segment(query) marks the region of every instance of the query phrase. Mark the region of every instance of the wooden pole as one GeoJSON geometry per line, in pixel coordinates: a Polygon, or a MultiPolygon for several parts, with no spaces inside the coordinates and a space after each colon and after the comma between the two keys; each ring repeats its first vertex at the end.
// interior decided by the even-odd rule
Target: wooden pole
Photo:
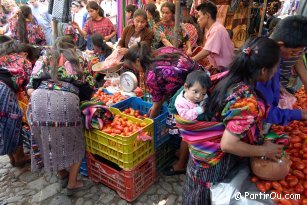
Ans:
{"type": "Polygon", "coordinates": [[[176,8],[175,11],[175,22],[174,37],[174,45],[177,49],[179,45],[178,44],[178,36],[179,32],[180,20],[180,0],[176,0],[175,3],[176,8]]]}
{"type": "Polygon", "coordinates": [[[253,0],[249,0],[248,11],[248,18],[247,23],[246,34],[246,38],[247,40],[249,36],[249,32],[248,31],[250,26],[251,18],[251,11],[253,7],[253,0]]]}
{"type": "Polygon", "coordinates": [[[263,10],[263,13],[262,13],[260,25],[259,30],[258,37],[261,37],[262,31],[263,30],[264,18],[266,14],[267,4],[267,0],[264,0],[263,7],[262,6],[263,10]]]}

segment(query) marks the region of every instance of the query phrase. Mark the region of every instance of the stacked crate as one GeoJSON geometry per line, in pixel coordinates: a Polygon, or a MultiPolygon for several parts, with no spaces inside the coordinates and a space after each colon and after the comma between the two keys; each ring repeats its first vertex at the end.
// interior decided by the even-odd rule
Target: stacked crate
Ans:
{"type": "MultiPolygon", "coordinates": [[[[174,153],[175,151],[172,145],[170,137],[168,131],[168,127],[166,122],[168,115],[168,110],[167,105],[163,105],[160,114],[154,120],[154,147],[155,151],[156,169],[158,174],[165,168],[173,162],[174,158],[174,153]]],[[[139,110],[142,115],[149,114],[150,108],[152,107],[152,103],[143,101],[142,99],[135,97],[130,98],[111,106],[117,108],[122,111],[129,108],[133,108],[135,110],[139,110]]]]}
{"type": "Polygon", "coordinates": [[[146,125],[142,128],[142,132],[147,132],[152,138],[152,140],[146,141],[139,139],[140,132],[133,133],[129,136],[116,135],[114,136],[98,130],[85,131],[85,135],[87,148],[86,147],[87,153],[86,153],[88,172],[89,177],[92,181],[101,183],[115,190],[119,195],[119,196],[128,201],[133,201],[151,185],[156,181],[156,173],[154,151],[154,125],[153,120],[147,118],[143,119],[139,119],[122,113],[118,108],[108,108],[113,114],[122,116],[135,123],[145,123],[146,125]]]}

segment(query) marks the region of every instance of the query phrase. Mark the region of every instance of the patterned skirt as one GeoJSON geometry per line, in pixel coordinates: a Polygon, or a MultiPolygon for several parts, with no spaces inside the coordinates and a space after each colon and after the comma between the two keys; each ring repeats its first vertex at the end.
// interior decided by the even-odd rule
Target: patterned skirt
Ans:
{"type": "Polygon", "coordinates": [[[73,164],[81,161],[85,153],[85,141],[84,139],[81,112],[79,108],[79,98],[77,95],[70,92],[44,89],[38,89],[33,92],[27,113],[27,117],[30,124],[32,135],[31,164],[33,172],[39,169],[43,166],[46,171],[54,172],[60,170],[68,168],[73,164]]]}
{"type": "Polygon", "coordinates": [[[187,168],[187,172],[184,186],[183,191],[183,205],[211,205],[210,188],[211,184],[222,181],[236,164],[239,158],[233,155],[229,154],[225,154],[221,161],[216,165],[207,169],[202,167],[198,167],[193,161],[191,157],[190,157],[187,168]]]}
{"type": "Polygon", "coordinates": [[[9,154],[15,152],[17,146],[22,145],[21,131],[22,127],[22,111],[18,104],[17,100],[16,95],[7,85],[0,81],[0,155],[4,155],[9,154]]]}

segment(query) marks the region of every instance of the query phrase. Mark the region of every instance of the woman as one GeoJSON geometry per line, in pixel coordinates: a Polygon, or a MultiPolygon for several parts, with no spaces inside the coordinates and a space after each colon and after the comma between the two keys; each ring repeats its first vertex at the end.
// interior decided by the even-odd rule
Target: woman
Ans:
{"type": "Polygon", "coordinates": [[[156,5],[153,3],[148,3],[150,4],[146,4],[146,11],[148,18],[148,24],[150,29],[154,30],[156,24],[160,22],[160,14],[158,10],[157,9],[156,5]]]}
{"type": "MultiPolygon", "coordinates": [[[[154,35],[153,47],[157,49],[166,46],[174,46],[174,40],[175,24],[174,20],[175,10],[175,6],[173,3],[167,2],[162,5],[161,9],[162,17],[161,22],[157,23],[155,28],[154,35]]],[[[179,28],[178,39],[178,48],[183,48],[184,43],[185,44],[187,49],[186,52],[187,55],[192,55],[192,48],[189,40],[189,36],[186,34],[185,30],[181,24],[179,28]]]]}
{"type": "Polygon", "coordinates": [[[187,16],[182,18],[182,22],[186,32],[189,36],[189,38],[192,49],[196,48],[199,44],[200,46],[202,42],[202,37],[203,35],[199,26],[194,19],[190,16],[187,16]]]}
{"type": "Polygon", "coordinates": [[[191,153],[187,169],[187,175],[183,192],[183,205],[194,204],[211,204],[210,193],[210,184],[222,181],[236,164],[238,157],[257,157],[264,156],[275,160],[281,156],[283,145],[274,144],[268,141],[263,144],[262,127],[262,120],[267,112],[265,103],[260,94],[255,91],[255,86],[257,81],[266,82],[271,78],[277,70],[277,66],[280,59],[280,51],[277,43],[270,39],[264,38],[257,38],[246,43],[242,52],[238,53],[229,71],[229,73],[222,81],[218,83],[210,97],[208,110],[214,114],[215,118],[219,121],[223,121],[226,128],[221,138],[220,145],[220,150],[215,153],[218,158],[216,157],[217,165],[210,165],[207,158],[202,161],[195,159],[191,153]]]}
{"type": "Polygon", "coordinates": [[[18,40],[23,43],[28,43],[33,45],[42,46],[46,45],[46,41],[43,29],[42,28],[37,22],[35,18],[33,17],[32,12],[30,7],[25,5],[20,7],[20,11],[19,11],[17,20],[11,22],[11,24],[10,28],[12,33],[12,37],[17,40],[18,40]]]}
{"type": "Polygon", "coordinates": [[[168,47],[162,48],[158,50],[153,54],[150,48],[146,42],[141,42],[134,46],[129,49],[125,56],[125,64],[139,74],[139,80],[143,80],[141,79],[144,78],[146,86],[149,92],[152,96],[153,105],[150,114],[150,118],[153,118],[159,115],[162,104],[170,98],[184,83],[187,74],[194,70],[201,69],[201,66],[190,59],[188,56],[178,49],[172,47],[168,47]]]}
{"type": "Polygon", "coordinates": [[[129,48],[135,45],[139,42],[146,42],[150,47],[152,42],[153,36],[153,32],[148,28],[148,24],[147,21],[148,21],[146,12],[143,10],[139,9],[137,10],[136,10],[133,17],[134,25],[128,26],[124,29],[121,39],[118,44],[117,48],[119,49],[119,53],[124,55],[127,53],[128,49],[129,48]]]}
{"type": "MultiPolygon", "coordinates": [[[[85,145],[81,114],[79,107],[79,102],[82,97],[81,94],[85,92],[82,88],[89,87],[85,85],[93,86],[93,82],[87,71],[83,71],[83,65],[81,60],[76,53],[76,48],[71,39],[66,37],[60,37],[56,42],[54,47],[51,51],[44,54],[36,63],[33,70],[27,92],[31,99],[27,115],[28,121],[30,122],[33,140],[37,143],[40,153],[42,159],[36,160],[33,149],[31,150],[32,170],[36,171],[43,165],[46,171],[53,172],[57,172],[62,188],[67,187],[67,195],[72,195],[78,191],[86,189],[90,185],[82,181],[77,180],[77,175],[79,171],[80,165],[85,152],[85,145]]],[[[86,90],[90,94],[92,90],[86,90]]]]}
{"type": "Polygon", "coordinates": [[[90,1],[89,3],[88,1],[87,7],[88,13],[91,18],[87,20],[83,29],[83,31],[80,27],[76,22],[72,22],[73,27],[77,29],[80,35],[84,37],[88,36],[86,35],[91,35],[95,33],[99,33],[100,34],[104,37],[105,41],[110,41],[110,39],[116,35],[116,32],[114,26],[109,18],[105,17],[104,16],[104,12],[102,8],[94,1],[90,1]]]}
{"type": "Polygon", "coordinates": [[[134,5],[131,4],[127,5],[125,9],[126,13],[127,25],[130,26],[128,25],[133,25],[134,21],[133,20],[134,13],[137,9],[138,8],[134,5]]]}
{"type": "Polygon", "coordinates": [[[1,36],[0,39],[1,44],[0,49],[0,143],[0,155],[4,155],[8,154],[12,166],[16,166],[18,167],[30,162],[30,157],[25,155],[23,151],[23,147],[21,135],[22,123],[22,111],[18,104],[16,94],[24,89],[29,80],[32,68],[32,64],[27,58],[32,58],[32,50],[35,49],[28,45],[19,43],[5,36],[1,36]]]}

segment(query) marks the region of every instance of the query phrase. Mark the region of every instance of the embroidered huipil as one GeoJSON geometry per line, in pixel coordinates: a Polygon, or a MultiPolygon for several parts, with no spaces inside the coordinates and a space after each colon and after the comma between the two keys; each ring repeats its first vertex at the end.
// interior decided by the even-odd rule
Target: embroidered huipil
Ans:
{"type": "Polygon", "coordinates": [[[28,83],[32,70],[32,64],[26,59],[22,56],[16,53],[13,53],[8,55],[2,56],[0,58],[0,81],[2,81],[17,92],[23,90],[25,85],[28,83]]]}
{"type": "MultiPolygon", "coordinates": [[[[76,86],[79,86],[84,84],[87,83],[91,86],[94,86],[94,82],[93,78],[90,74],[90,73],[87,69],[82,58],[79,58],[80,64],[81,69],[84,68],[81,73],[78,74],[73,68],[71,63],[65,59],[63,55],[61,55],[59,60],[57,74],[57,80],[65,82],[70,83],[76,86]]],[[[28,83],[27,88],[37,88],[37,82],[46,81],[52,81],[51,74],[52,70],[51,69],[51,57],[52,56],[47,53],[46,53],[38,59],[33,69],[30,80],[29,85],[28,83]]],[[[61,85],[55,83],[53,86],[53,90],[66,90],[60,86],[61,85]]]]}

